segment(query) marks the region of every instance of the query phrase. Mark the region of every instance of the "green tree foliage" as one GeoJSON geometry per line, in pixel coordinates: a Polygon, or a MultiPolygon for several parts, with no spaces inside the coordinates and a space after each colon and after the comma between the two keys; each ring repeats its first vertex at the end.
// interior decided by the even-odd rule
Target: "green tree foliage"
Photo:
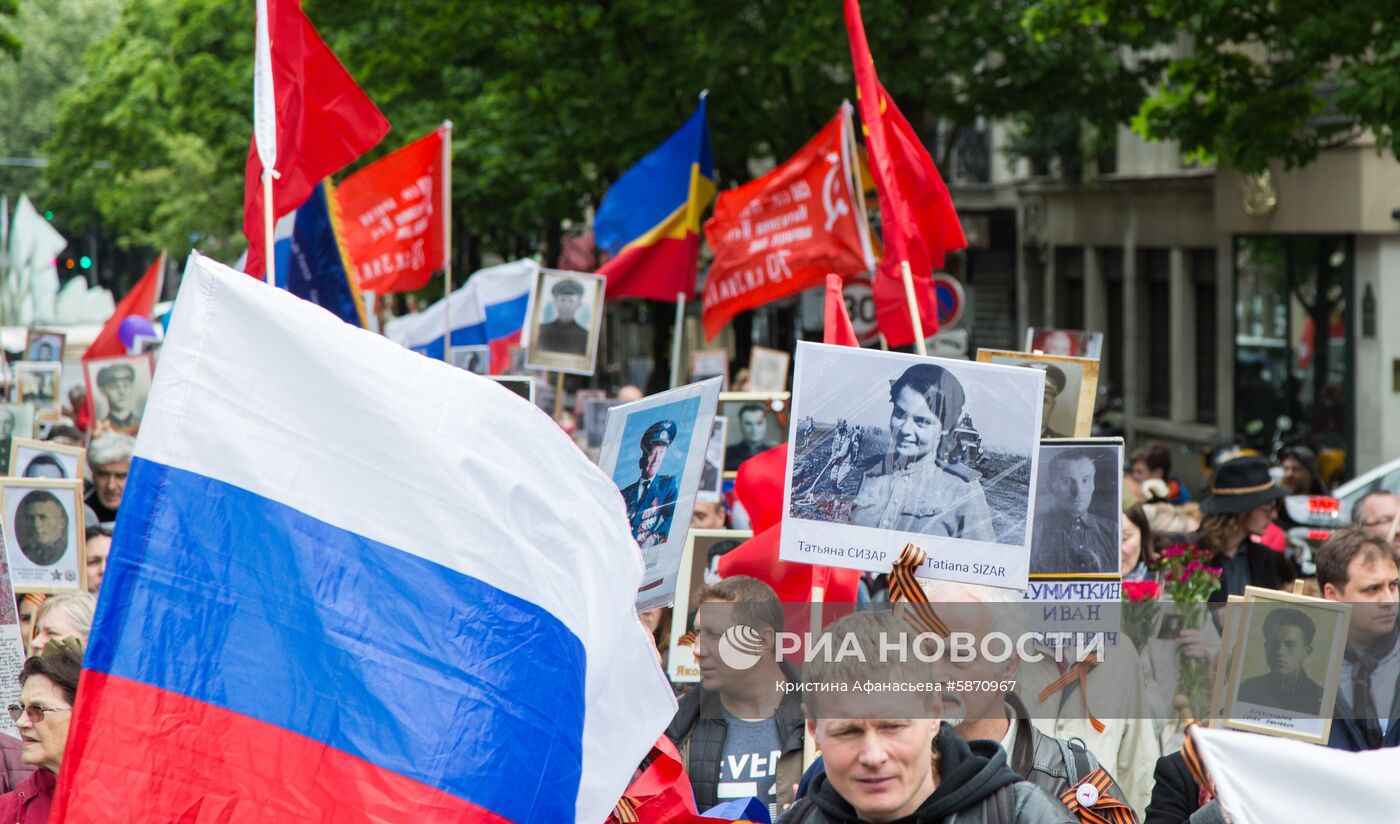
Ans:
{"type": "Polygon", "coordinates": [[[1340,0],[1324,4],[1302,0],[1242,0],[1235,2],[1188,0],[1044,0],[1030,17],[1030,27],[1044,38],[1080,36],[1100,51],[1166,57],[1164,73],[1133,119],[1134,128],[1149,139],[1178,139],[1185,155],[1205,161],[1221,160],[1246,172],[1258,172],[1276,158],[1291,167],[1310,163],[1321,149],[1347,142],[1369,129],[1379,146],[1393,149],[1400,120],[1400,6],[1392,0],[1340,0]]]}
{"type": "MultiPolygon", "coordinates": [[[[306,11],[347,67],[389,118],[395,128],[365,162],[407,143],[447,118],[454,122],[454,217],[476,253],[520,254],[556,248],[561,222],[583,223],[611,182],[689,116],[702,89],[708,89],[713,143],[722,186],[738,184],[799,148],[854,92],[841,4],[746,0],[664,3],[647,0],[449,0],[438,2],[305,0],[306,11]]],[[[67,95],[57,131],[50,142],[51,178],[75,181],[66,194],[75,202],[92,201],[125,242],[158,245],[178,255],[193,245],[230,260],[241,245],[241,186],[251,124],[251,6],[213,0],[126,0],[115,28],[83,61],[93,80],[67,95]]],[[[1133,74],[1075,37],[1032,37],[1022,23],[1032,0],[866,1],[866,25],[881,77],[941,165],[960,131],[979,122],[1019,116],[1034,139],[1047,142],[1046,118],[1117,122],[1136,110],[1142,91],[1133,74]]]]}
{"type": "Polygon", "coordinates": [[[13,31],[13,24],[3,18],[15,19],[19,10],[18,0],[0,0],[0,57],[8,56],[14,57],[19,55],[21,48],[20,40],[13,31]]]}

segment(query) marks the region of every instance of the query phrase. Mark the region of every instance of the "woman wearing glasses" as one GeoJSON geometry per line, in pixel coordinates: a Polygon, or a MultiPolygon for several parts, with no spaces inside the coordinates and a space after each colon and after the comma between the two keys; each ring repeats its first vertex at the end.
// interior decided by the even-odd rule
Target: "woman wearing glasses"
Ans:
{"type": "Polygon", "coordinates": [[[41,654],[26,661],[20,675],[22,688],[21,703],[8,706],[11,718],[16,722],[21,739],[23,762],[37,767],[36,771],[13,791],[0,796],[0,822],[23,824],[43,824],[47,819],[68,737],[69,726],[82,664],[83,646],[76,639],[67,638],[50,641],[41,654]]]}

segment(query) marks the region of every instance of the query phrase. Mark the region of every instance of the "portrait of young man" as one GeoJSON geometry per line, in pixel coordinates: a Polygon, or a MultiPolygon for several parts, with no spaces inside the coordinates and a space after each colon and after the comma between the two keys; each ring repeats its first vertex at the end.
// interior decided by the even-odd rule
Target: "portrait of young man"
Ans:
{"type": "Polygon", "coordinates": [[[755,401],[744,403],[738,408],[736,434],[738,438],[726,447],[724,467],[726,471],[736,471],[742,462],[777,445],[778,441],[768,436],[769,410],[763,403],[755,401]]]}
{"type": "Polygon", "coordinates": [[[579,311],[584,299],[585,288],[578,280],[561,277],[550,289],[551,302],[554,309],[554,320],[539,325],[539,336],[536,344],[539,348],[552,352],[582,356],[588,353],[590,328],[578,320],[579,311]]]}
{"type": "Polygon", "coordinates": [[[1303,611],[1290,607],[1278,607],[1271,610],[1263,621],[1262,634],[1268,672],[1245,680],[1240,685],[1237,696],[1240,701],[1306,715],[1315,715],[1320,712],[1323,699],[1323,687],[1308,675],[1307,666],[1314,651],[1314,642],[1317,630],[1315,622],[1303,611]]]}
{"type": "Polygon", "coordinates": [[[1115,482],[1119,476],[1116,445],[1074,447],[1045,445],[1042,449],[1038,486],[1044,502],[1035,522],[1030,569],[1032,574],[1111,574],[1118,570],[1119,546],[1118,521],[1105,513],[1115,513],[1119,494],[1115,482]],[[1099,483],[1106,483],[1106,488],[1098,490],[1099,483]]]}

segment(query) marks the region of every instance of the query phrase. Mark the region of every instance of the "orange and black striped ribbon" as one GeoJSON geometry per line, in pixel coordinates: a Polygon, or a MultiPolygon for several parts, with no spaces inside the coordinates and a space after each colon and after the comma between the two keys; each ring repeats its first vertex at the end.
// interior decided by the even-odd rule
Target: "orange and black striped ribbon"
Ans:
{"type": "Polygon", "coordinates": [[[1042,690],[1038,697],[1042,703],[1072,683],[1077,682],[1088,719],[1095,732],[1102,733],[1105,729],[1105,725],[1094,716],[1089,706],[1087,691],[1087,681],[1088,673],[1100,662],[1095,654],[1090,654],[1084,660],[1077,662],[1064,671],[1058,678],[1042,690]]]}
{"type": "Polygon", "coordinates": [[[912,613],[908,617],[917,628],[947,638],[950,634],[950,629],[936,614],[916,578],[915,571],[926,559],[925,551],[911,543],[906,544],[891,571],[889,595],[891,603],[908,603],[912,613]]]}
{"type": "Polygon", "coordinates": [[[1183,744],[1181,750],[1181,754],[1190,775],[1210,798],[1214,796],[1214,789],[1191,734],[1192,728],[1198,725],[1193,721],[1185,724],[1183,744]]]}
{"type": "Polygon", "coordinates": [[[1059,795],[1059,800],[1083,824],[1137,824],[1138,819],[1130,807],[1125,803],[1108,795],[1108,790],[1112,783],[1112,777],[1101,767],[1096,769],[1079,784],[1068,788],[1059,795]],[[1081,803],[1078,796],[1079,788],[1085,784],[1091,784],[1095,789],[1097,799],[1093,805],[1086,806],[1081,803]]]}
{"type": "Polygon", "coordinates": [[[688,631],[679,638],[677,642],[678,647],[694,646],[697,639],[697,633],[694,631],[688,631]]]}
{"type": "Polygon", "coordinates": [[[637,803],[627,796],[623,796],[617,803],[614,809],[612,818],[619,824],[638,824],[639,818],[637,811],[637,803]]]}

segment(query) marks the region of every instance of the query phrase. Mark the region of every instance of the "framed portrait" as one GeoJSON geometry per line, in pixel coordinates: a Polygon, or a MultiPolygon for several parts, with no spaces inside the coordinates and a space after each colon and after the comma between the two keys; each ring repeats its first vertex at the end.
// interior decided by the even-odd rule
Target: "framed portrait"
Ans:
{"type": "Polygon", "coordinates": [[[1073,357],[1083,357],[1097,360],[1101,358],[1102,345],[1104,336],[1102,332],[1095,332],[1036,327],[1027,328],[1024,350],[1028,353],[1073,357]]]}
{"type": "Polygon", "coordinates": [[[14,364],[15,379],[13,400],[20,403],[29,404],[34,408],[36,420],[61,415],[61,402],[60,393],[62,370],[62,363],[45,363],[22,361],[14,364]]]}
{"type": "Polygon", "coordinates": [[[35,407],[31,404],[5,403],[0,405],[0,452],[4,457],[8,471],[12,445],[16,439],[34,439],[37,431],[37,417],[35,407]]]}
{"type": "Polygon", "coordinates": [[[66,337],[65,333],[49,330],[28,328],[23,360],[34,362],[53,363],[62,362],[66,337]]]}
{"type": "Polygon", "coordinates": [[[1202,722],[1209,726],[1218,728],[1222,725],[1229,697],[1227,690],[1236,650],[1240,648],[1239,633],[1244,600],[1243,596],[1228,595],[1226,606],[1220,610],[1221,628],[1220,626],[1221,645],[1214,663],[1214,675],[1210,703],[1206,718],[1202,722]]]}
{"type": "Polygon", "coordinates": [[[1041,438],[1083,438],[1091,436],[1100,363],[1093,359],[1030,354],[991,349],[979,349],[977,362],[1014,365],[1037,370],[1045,374],[1041,438]]]}
{"type": "Polygon", "coordinates": [[[594,449],[601,449],[606,430],[609,410],[621,404],[621,400],[613,398],[590,398],[585,401],[584,414],[584,423],[585,441],[587,446],[594,449]]]}
{"type": "Polygon", "coordinates": [[[18,478],[42,478],[62,480],[84,480],[85,474],[86,449],[79,447],[25,438],[14,438],[8,458],[8,475],[18,478]]]}
{"type": "Polygon", "coordinates": [[[592,375],[595,370],[596,351],[601,328],[604,299],[605,277],[596,274],[546,269],[537,272],[530,296],[528,319],[529,327],[526,360],[527,367],[583,375],[592,375]]]}
{"type": "Polygon", "coordinates": [[[485,375],[485,377],[501,385],[510,391],[533,404],[535,400],[535,380],[532,376],[518,375],[485,375]]]}
{"type": "Polygon", "coordinates": [[[572,408],[578,417],[580,426],[584,424],[584,416],[588,399],[599,399],[607,397],[607,391],[603,389],[591,388],[581,388],[574,391],[573,396],[573,404],[572,408]]]}
{"type": "Polygon", "coordinates": [[[1022,590],[1027,586],[1036,497],[1044,372],[1016,367],[801,342],[797,346],[780,551],[781,559],[887,573],[907,543],[923,548],[929,558],[917,571],[920,576],[1022,590]]]}
{"type": "Polygon", "coordinates": [[[782,392],[787,390],[788,369],[791,359],[789,353],[764,347],[754,346],[751,351],[749,366],[749,378],[746,390],[752,392],[782,392]]]}
{"type": "Polygon", "coordinates": [[[787,392],[765,393],[721,392],[718,412],[728,420],[724,461],[725,477],[735,478],[740,463],[762,452],[786,442],[789,428],[789,407],[791,394],[787,392]]]}
{"type": "Polygon", "coordinates": [[[453,366],[475,374],[486,375],[490,373],[490,347],[486,345],[475,345],[471,346],[455,346],[450,349],[450,361],[453,366]]]}
{"type": "Polygon", "coordinates": [[[700,681],[700,672],[694,657],[696,601],[697,595],[703,587],[720,581],[717,566],[720,558],[753,536],[753,532],[745,530],[696,530],[689,531],[683,552],[675,597],[667,665],[667,676],[676,683],[692,683],[700,681]]]}
{"type": "Polygon", "coordinates": [[[706,450],[697,499],[706,502],[717,502],[723,500],[724,460],[728,419],[721,415],[716,415],[712,422],[712,426],[706,450]]]}
{"type": "Polygon", "coordinates": [[[1244,608],[1240,611],[1236,645],[1226,694],[1228,699],[1221,723],[1224,727],[1327,744],[1353,605],[1254,587],[1246,587],[1244,608]]]}
{"type": "Polygon", "coordinates": [[[1115,438],[1041,442],[1039,449],[1036,506],[1030,556],[1030,573],[1033,578],[1097,579],[1120,580],[1121,497],[1123,441],[1115,438]]]}
{"type": "Polygon", "coordinates": [[[154,355],[147,354],[137,356],[97,359],[83,362],[83,366],[88,397],[93,409],[93,430],[95,435],[110,431],[136,435],[139,430],[154,371],[154,355]]]}
{"type": "Polygon", "coordinates": [[[620,490],[633,536],[642,552],[646,570],[635,603],[638,611],[669,605],[673,601],[679,569],[719,395],[719,378],[713,378],[610,408],[598,465],[620,490]]]}
{"type": "Polygon", "coordinates": [[[690,369],[690,382],[696,382],[717,376],[721,378],[721,392],[729,391],[729,355],[727,350],[721,349],[701,350],[691,352],[690,369]]]}
{"type": "Polygon", "coordinates": [[[0,499],[3,503],[3,538],[12,581],[16,592],[62,593],[86,590],[85,532],[81,480],[58,480],[35,478],[2,478],[0,482],[0,499]]]}

